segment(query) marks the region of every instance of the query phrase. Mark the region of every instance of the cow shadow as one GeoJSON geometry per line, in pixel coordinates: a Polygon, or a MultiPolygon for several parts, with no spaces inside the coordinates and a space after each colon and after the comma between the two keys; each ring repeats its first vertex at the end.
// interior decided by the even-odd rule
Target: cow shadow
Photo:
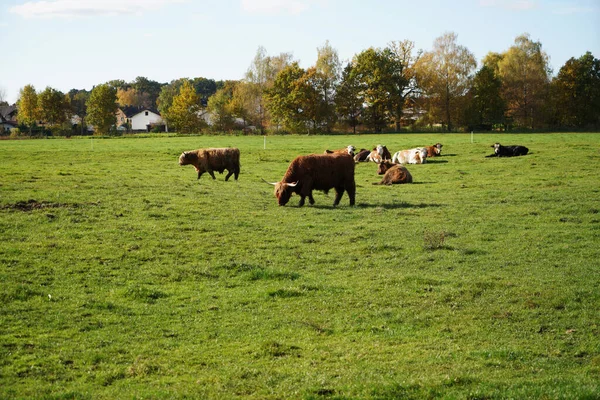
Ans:
{"type": "Polygon", "coordinates": [[[375,204],[363,203],[357,203],[355,207],[360,208],[376,208],[393,210],[396,209],[402,209],[425,208],[436,208],[443,207],[443,204],[431,203],[420,203],[416,204],[405,202],[400,202],[398,203],[379,203],[375,204]]]}
{"type": "Polygon", "coordinates": [[[440,160],[428,158],[427,159],[426,163],[429,164],[446,163],[448,163],[448,160],[440,160]]]}

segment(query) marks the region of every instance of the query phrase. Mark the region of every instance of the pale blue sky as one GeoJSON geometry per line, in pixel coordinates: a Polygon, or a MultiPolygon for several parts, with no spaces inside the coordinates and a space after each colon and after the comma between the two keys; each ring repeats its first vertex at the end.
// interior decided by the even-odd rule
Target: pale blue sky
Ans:
{"type": "Polygon", "coordinates": [[[31,83],[40,91],[47,86],[66,92],[72,88],[87,89],[112,79],[134,80],[139,75],[162,83],[184,77],[203,77],[215,79],[242,79],[260,46],[264,46],[270,56],[289,51],[305,68],[315,64],[318,49],[328,40],[342,60],[349,60],[356,54],[370,47],[384,47],[391,41],[408,39],[414,41],[417,49],[430,50],[436,38],[449,31],[458,33],[458,43],[468,48],[479,62],[489,52],[503,52],[511,46],[518,35],[528,33],[548,53],[554,73],[571,57],[579,57],[588,51],[600,59],[600,0],[457,0],[453,1],[431,0],[212,0],[0,0],[0,89],[10,103],[16,101],[20,88],[31,83]]]}

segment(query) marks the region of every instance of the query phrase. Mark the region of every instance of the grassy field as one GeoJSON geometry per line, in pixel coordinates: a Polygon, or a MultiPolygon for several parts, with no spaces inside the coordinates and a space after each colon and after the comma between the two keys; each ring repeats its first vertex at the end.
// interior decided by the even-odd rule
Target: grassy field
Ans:
{"type": "Polygon", "coordinates": [[[419,135],[268,137],[265,150],[262,137],[181,137],[0,141],[0,398],[95,399],[138,398],[377,399],[422,398],[494,399],[499,398],[598,399],[600,394],[600,135],[588,134],[474,135],[419,135]],[[346,194],[337,208],[332,207],[334,193],[315,192],[315,206],[297,207],[297,195],[284,207],[278,207],[271,188],[260,180],[278,181],[294,156],[353,144],[358,148],[384,144],[392,151],[443,142],[443,155],[424,165],[407,166],[416,183],[390,187],[371,184],[380,180],[373,163],[356,165],[357,205],[349,208],[346,194]],[[206,173],[199,182],[192,167],[176,164],[181,151],[218,146],[239,146],[242,166],[239,181],[212,180],[206,173]],[[516,158],[486,158],[494,142],[529,146],[530,155],[516,158]]]}

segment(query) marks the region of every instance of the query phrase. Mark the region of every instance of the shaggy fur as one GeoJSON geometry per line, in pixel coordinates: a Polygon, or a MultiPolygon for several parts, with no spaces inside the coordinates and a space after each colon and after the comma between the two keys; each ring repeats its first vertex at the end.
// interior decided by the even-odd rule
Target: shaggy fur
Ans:
{"type": "Polygon", "coordinates": [[[401,184],[413,182],[412,176],[408,170],[403,165],[399,164],[395,164],[388,161],[383,161],[385,162],[380,163],[378,169],[378,174],[380,175],[384,174],[383,180],[377,184],[384,185],[401,184]]]}
{"type": "Polygon", "coordinates": [[[332,154],[322,155],[315,154],[296,157],[290,164],[281,181],[276,184],[274,192],[280,206],[286,205],[292,194],[295,193],[301,196],[299,206],[303,206],[307,196],[310,204],[314,204],[314,199],[312,195],[312,190],[320,190],[326,193],[333,188],[337,192],[333,206],[338,205],[344,192],[347,191],[351,206],[355,204],[355,186],[354,173],[355,165],[353,159],[343,154],[332,154]]]}
{"type": "Polygon", "coordinates": [[[229,171],[224,180],[227,181],[233,173],[236,181],[240,171],[240,151],[236,148],[209,148],[207,149],[199,149],[185,152],[180,155],[179,162],[181,166],[190,164],[193,165],[198,173],[199,180],[203,173],[208,172],[213,179],[215,179],[214,171],[221,173],[225,170],[229,171]]]}

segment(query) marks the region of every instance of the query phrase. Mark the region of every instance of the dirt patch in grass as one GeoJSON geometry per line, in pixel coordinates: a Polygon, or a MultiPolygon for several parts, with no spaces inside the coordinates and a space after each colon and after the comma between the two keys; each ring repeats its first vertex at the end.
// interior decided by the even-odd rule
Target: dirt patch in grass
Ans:
{"type": "Polygon", "coordinates": [[[32,199],[25,201],[19,201],[15,203],[0,206],[0,209],[5,209],[18,211],[29,212],[36,210],[52,208],[78,208],[82,207],[86,205],[99,205],[96,203],[83,204],[71,203],[55,203],[51,202],[39,201],[32,199]]]}

